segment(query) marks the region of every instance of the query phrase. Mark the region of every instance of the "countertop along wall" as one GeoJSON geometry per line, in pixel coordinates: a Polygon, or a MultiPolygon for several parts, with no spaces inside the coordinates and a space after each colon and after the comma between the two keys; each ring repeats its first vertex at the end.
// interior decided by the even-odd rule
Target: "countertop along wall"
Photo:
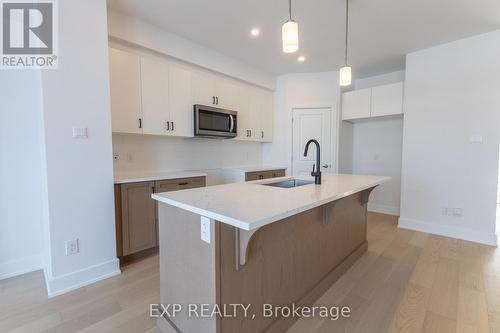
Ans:
{"type": "Polygon", "coordinates": [[[500,131],[500,30],[408,54],[406,61],[405,100],[405,118],[403,147],[401,213],[399,226],[492,245],[496,243],[495,227],[500,131]],[[453,208],[461,210],[461,216],[454,213],[453,208]],[[483,143],[475,142],[480,136],[483,143]]]}

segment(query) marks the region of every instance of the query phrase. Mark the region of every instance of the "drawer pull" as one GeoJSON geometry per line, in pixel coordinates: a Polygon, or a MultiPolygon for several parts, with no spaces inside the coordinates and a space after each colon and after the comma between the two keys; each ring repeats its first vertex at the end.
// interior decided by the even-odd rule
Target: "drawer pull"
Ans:
{"type": "Polygon", "coordinates": [[[190,184],[188,182],[185,182],[177,184],[180,186],[186,185],[190,184]]]}

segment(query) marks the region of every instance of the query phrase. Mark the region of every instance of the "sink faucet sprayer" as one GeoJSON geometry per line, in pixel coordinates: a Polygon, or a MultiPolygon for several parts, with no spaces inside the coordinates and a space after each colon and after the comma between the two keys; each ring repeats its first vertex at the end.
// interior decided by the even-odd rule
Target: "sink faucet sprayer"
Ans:
{"type": "Polygon", "coordinates": [[[314,143],[316,146],[316,164],[314,165],[313,163],[313,169],[311,173],[311,174],[315,179],[315,184],[321,184],[321,174],[320,167],[321,169],[320,162],[320,145],[318,141],[314,139],[310,139],[306,144],[304,153],[304,157],[306,157],[308,153],[308,148],[310,144],[310,143],[314,143]],[[315,167],[316,165],[316,170],[315,172],[315,167]]]}

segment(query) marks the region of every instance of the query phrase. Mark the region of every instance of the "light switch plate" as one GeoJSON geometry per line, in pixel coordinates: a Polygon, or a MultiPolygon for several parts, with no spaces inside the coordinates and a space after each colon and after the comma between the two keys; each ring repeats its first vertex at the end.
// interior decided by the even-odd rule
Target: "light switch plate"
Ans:
{"type": "Polygon", "coordinates": [[[471,135],[469,138],[470,143],[479,144],[483,143],[483,136],[478,134],[473,134],[475,135],[471,135]]]}
{"type": "Polygon", "coordinates": [[[202,216],[201,217],[200,222],[201,240],[206,241],[204,242],[210,243],[211,241],[211,221],[209,218],[202,216]]]}
{"type": "Polygon", "coordinates": [[[88,131],[86,127],[73,127],[72,130],[73,135],[72,133],[73,138],[88,138],[88,131]]]}

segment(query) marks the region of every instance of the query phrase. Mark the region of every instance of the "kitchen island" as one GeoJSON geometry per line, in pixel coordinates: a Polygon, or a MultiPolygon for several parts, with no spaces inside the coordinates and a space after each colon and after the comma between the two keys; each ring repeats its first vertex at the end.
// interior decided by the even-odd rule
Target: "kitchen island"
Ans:
{"type": "Polygon", "coordinates": [[[165,311],[157,324],[163,332],[251,333],[264,332],[284,332],[299,318],[264,315],[262,308],[266,303],[275,306],[312,305],[367,249],[366,228],[367,201],[371,191],[389,177],[325,174],[321,185],[311,184],[311,177],[299,178],[285,177],[260,181],[222,185],[165,193],[154,194],[153,198],[159,202],[161,304],[165,306],[177,304],[183,310],[174,314],[165,311]],[[248,310],[205,317],[207,313],[222,314],[216,311],[196,312],[205,304],[212,310],[223,309],[237,304],[249,306],[248,310]]]}

